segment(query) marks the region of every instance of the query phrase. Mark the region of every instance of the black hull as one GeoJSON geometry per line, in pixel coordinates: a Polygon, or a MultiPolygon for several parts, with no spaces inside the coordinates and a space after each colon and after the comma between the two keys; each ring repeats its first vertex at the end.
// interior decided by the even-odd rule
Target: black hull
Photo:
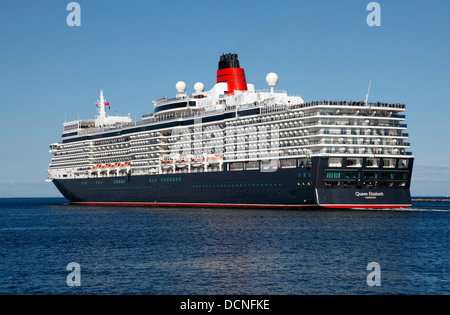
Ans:
{"type": "MultiPolygon", "coordinates": [[[[405,208],[411,206],[411,198],[409,188],[409,179],[405,186],[399,187],[395,182],[389,187],[371,183],[367,185],[359,182],[353,187],[349,187],[345,181],[336,182],[333,187],[326,187],[325,174],[328,169],[324,165],[323,159],[316,158],[312,161],[315,167],[302,167],[279,169],[273,172],[262,172],[258,170],[228,171],[201,173],[182,173],[158,175],[150,175],[80,179],[72,179],[52,180],[56,186],[66,199],[75,204],[98,205],[141,205],[164,206],[214,207],[294,208],[405,208]]],[[[410,179],[410,168],[407,175],[410,179]]],[[[364,172],[364,168],[357,172],[364,172]]]]}
{"type": "Polygon", "coordinates": [[[295,168],[268,173],[253,171],[218,172],[185,174],[150,175],[123,177],[88,179],[54,180],[55,185],[69,202],[84,204],[109,204],[175,206],[214,206],[225,207],[229,206],[256,207],[316,207],[315,191],[313,187],[298,188],[297,181],[298,172],[295,168]]]}

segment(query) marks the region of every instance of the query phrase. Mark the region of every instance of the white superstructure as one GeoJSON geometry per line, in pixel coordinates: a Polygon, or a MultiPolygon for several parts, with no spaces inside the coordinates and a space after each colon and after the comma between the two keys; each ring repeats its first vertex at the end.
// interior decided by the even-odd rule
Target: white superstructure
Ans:
{"type": "Polygon", "coordinates": [[[63,141],[49,145],[53,158],[48,170],[49,179],[110,177],[191,172],[207,172],[222,171],[225,162],[230,169],[250,168],[260,160],[269,167],[289,166],[291,159],[302,159],[306,164],[314,156],[329,156],[331,163],[339,164],[342,157],[351,157],[356,166],[364,157],[376,166],[383,157],[383,163],[389,163],[389,158],[406,160],[413,157],[407,151],[410,147],[403,113],[407,106],[400,104],[337,101],[326,100],[306,102],[299,96],[289,96],[286,91],[274,91],[278,78],[277,74],[271,73],[266,77],[270,90],[256,90],[252,84],[247,84],[247,90],[229,92],[227,83],[219,82],[206,92],[204,83],[198,82],[194,85],[195,92],[191,95],[186,95],[186,84],[180,81],[176,85],[177,95],[174,99],[161,98],[154,101],[154,113],[143,116],[142,120],[134,121],[128,116],[124,117],[107,115],[105,108],[107,104],[101,90],[98,102],[99,116],[93,120],[80,120],[64,123],[63,141]]]}

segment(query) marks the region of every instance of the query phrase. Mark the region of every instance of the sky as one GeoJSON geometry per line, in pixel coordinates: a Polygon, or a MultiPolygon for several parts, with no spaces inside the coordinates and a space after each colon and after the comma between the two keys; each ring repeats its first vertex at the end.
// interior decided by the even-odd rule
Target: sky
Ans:
{"type": "Polygon", "coordinates": [[[61,196],[52,183],[45,183],[47,169],[51,159],[47,144],[60,141],[64,120],[93,119],[97,113],[95,105],[101,88],[111,105],[111,114],[128,115],[138,118],[153,111],[152,100],[163,96],[172,97],[176,94],[175,83],[181,80],[187,83],[187,92],[192,94],[194,84],[201,80],[209,90],[214,84],[219,57],[224,53],[237,53],[249,83],[255,84],[256,88],[268,88],[264,78],[268,72],[276,72],[280,79],[277,87],[308,101],[324,99],[347,100],[364,100],[371,80],[370,101],[405,103],[407,107],[406,116],[415,164],[411,191],[413,196],[446,196],[450,195],[450,58],[450,0],[379,0],[381,26],[370,27],[367,22],[369,0],[277,0],[226,0],[159,1],[129,0],[79,0],[81,25],[70,27],[67,22],[69,0],[5,0],[0,3],[0,147],[3,167],[0,173],[0,197],[46,197],[61,196]]]}

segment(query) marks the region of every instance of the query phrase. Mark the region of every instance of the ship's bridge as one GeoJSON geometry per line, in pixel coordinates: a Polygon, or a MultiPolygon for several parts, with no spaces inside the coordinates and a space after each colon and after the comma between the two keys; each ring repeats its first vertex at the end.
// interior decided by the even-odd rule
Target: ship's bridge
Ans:
{"type": "Polygon", "coordinates": [[[154,101],[154,114],[156,115],[164,113],[164,114],[178,112],[182,112],[187,111],[190,109],[195,109],[197,104],[195,100],[188,96],[181,96],[183,97],[172,98],[174,99],[161,98],[154,101]]]}
{"type": "Polygon", "coordinates": [[[200,111],[223,110],[229,107],[235,107],[244,106],[251,104],[263,106],[267,106],[283,104],[291,105],[304,103],[304,100],[298,96],[289,96],[286,91],[274,91],[272,86],[271,90],[255,90],[254,84],[247,84],[247,90],[234,90],[232,94],[228,93],[229,89],[228,84],[222,82],[215,84],[208,92],[198,88],[198,83],[194,86],[195,92],[191,95],[185,94],[185,86],[184,82],[178,82],[177,87],[178,95],[174,98],[169,99],[165,97],[160,98],[153,101],[154,105],[154,116],[186,114],[189,115],[200,111]],[[180,86],[184,87],[181,90],[180,86]]]}
{"type": "Polygon", "coordinates": [[[225,102],[221,101],[227,91],[227,83],[217,83],[210,91],[204,91],[204,84],[198,81],[194,86],[195,93],[190,96],[186,94],[186,84],[181,81],[176,84],[177,96],[174,98],[169,99],[165,97],[154,100],[154,115],[180,114],[185,113],[189,114],[213,106],[220,104],[225,104],[225,102]]]}

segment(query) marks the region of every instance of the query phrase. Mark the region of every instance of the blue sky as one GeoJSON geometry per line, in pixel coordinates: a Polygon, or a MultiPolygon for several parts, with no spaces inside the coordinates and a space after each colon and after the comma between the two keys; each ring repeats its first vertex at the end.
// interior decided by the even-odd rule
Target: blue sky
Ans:
{"type": "Polygon", "coordinates": [[[44,182],[51,157],[47,144],[59,141],[65,114],[68,120],[93,118],[96,114],[95,104],[101,88],[111,103],[111,112],[138,117],[152,111],[152,99],[175,95],[175,82],[185,80],[191,93],[195,82],[202,81],[208,90],[215,82],[218,58],[223,53],[238,53],[249,83],[254,83],[257,88],[266,88],[265,77],[268,72],[276,72],[280,78],[277,88],[284,89],[307,100],[328,99],[364,100],[370,79],[372,83],[370,101],[403,102],[408,106],[406,114],[413,152],[416,157],[412,188],[412,195],[450,195],[450,99],[447,94],[450,89],[450,2],[443,0],[377,1],[381,7],[381,27],[369,27],[366,22],[368,0],[267,1],[263,0],[194,1],[78,0],[81,7],[81,27],[69,27],[66,22],[68,0],[8,0],[0,4],[0,107],[2,170],[0,174],[0,197],[35,197],[60,196],[53,185],[44,182]]]}

